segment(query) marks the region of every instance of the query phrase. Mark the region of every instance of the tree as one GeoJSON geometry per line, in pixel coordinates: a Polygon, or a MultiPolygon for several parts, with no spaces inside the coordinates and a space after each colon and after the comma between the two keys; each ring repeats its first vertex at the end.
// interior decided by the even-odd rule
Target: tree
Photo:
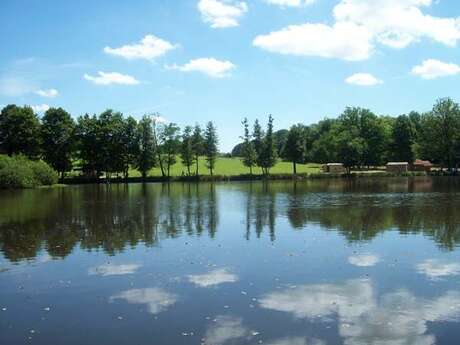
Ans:
{"type": "Polygon", "coordinates": [[[270,169],[276,164],[277,160],[277,150],[276,141],[274,137],[273,126],[273,118],[270,114],[267,127],[267,131],[263,139],[262,145],[262,149],[259,157],[260,165],[264,174],[265,175],[269,175],[270,169]]]}
{"type": "Polygon", "coordinates": [[[262,165],[262,163],[260,159],[263,148],[263,140],[264,134],[257,118],[254,123],[252,136],[253,138],[253,142],[254,148],[256,152],[257,160],[256,162],[259,167],[263,166],[262,165]]]}
{"type": "Polygon", "coordinates": [[[103,169],[102,155],[103,151],[100,149],[101,145],[100,125],[96,115],[90,116],[86,114],[78,118],[76,130],[77,152],[77,156],[81,163],[82,171],[87,175],[93,177],[99,177],[103,169]]]}
{"type": "Polygon", "coordinates": [[[414,153],[413,148],[415,140],[414,131],[410,120],[407,115],[400,116],[394,121],[391,132],[390,156],[393,161],[403,162],[407,162],[412,163],[414,160],[414,153]]]}
{"type": "Polygon", "coordinates": [[[129,176],[129,170],[130,166],[134,166],[136,164],[139,153],[139,139],[140,141],[137,121],[133,117],[129,116],[126,120],[123,121],[122,136],[121,141],[122,139],[123,173],[126,180],[129,176]]]}
{"type": "Polygon", "coordinates": [[[352,167],[360,164],[362,155],[363,155],[365,144],[363,139],[349,131],[341,131],[337,137],[337,155],[339,159],[343,164],[346,169],[349,175],[352,167]]]}
{"type": "Polygon", "coordinates": [[[99,149],[101,152],[100,158],[101,160],[100,164],[105,172],[108,178],[111,178],[111,174],[114,173],[125,172],[128,152],[124,138],[125,123],[123,118],[123,114],[109,109],[100,114],[98,121],[99,123],[99,149]]]}
{"type": "Polygon", "coordinates": [[[192,138],[192,150],[195,157],[196,171],[196,176],[199,176],[199,157],[204,154],[204,140],[201,127],[197,124],[196,124],[193,131],[192,138]]]}
{"type": "Polygon", "coordinates": [[[437,146],[438,153],[442,163],[451,171],[458,166],[459,155],[456,149],[459,145],[460,115],[460,110],[459,105],[450,98],[444,98],[437,101],[432,111],[432,114],[434,118],[434,129],[437,139],[437,141],[433,144],[437,146]]]}
{"type": "Polygon", "coordinates": [[[299,124],[291,127],[288,133],[286,142],[283,151],[283,158],[293,163],[293,173],[295,174],[297,173],[296,164],[305,161],[306,151],[305,133],[303,125],[299,124]]]}
{"type": "Polygon", "coordinates": [[[166,176],[169,180],[170,177],[170,172],[171,166],[176,163],[176,156],[179,152],[180,144],[180,129],[175,123],[163,124],[159,136],[159,141],[160,159],[164,168],[165,166],[166,176]]]}
{"type": "Polygon", "coordinates": [[[206,158],[207,166],[210,172],[211,177],[212,176],[218,154],[218,138],[215,126],[211,121],[207,123],[204,136],[204,150],[206,158]]]}
{"type": "Polygon", "coordinates": [[[50,108],[45,113],[42,119],[41,134],[42,132],[42,150],[44,160],[54,168],[60,175],[62,180],[64,178],[64,174],[72,169],[72,157],[75,147],[75,123],[70,114],[61,108],[50,108]]]}
{"type": "Polygon", "coordinates": [[[244,165],[250,169],[250,175],[254,174],[252,168],[256,165],[257,161],[257,153],[254,147],[251,136],[249,132],[249,126],[247,118],[245,118],[242,123],[244,128],[244,134],[242,139],[244,140],[243,144],[242,145],[242,155],[243,159],[242,160],[244,165]]]}
{"type": "Polygon", "coordinates": [[[19,107],[15,105],[8,105],[1,110],[0,117],[0,150],[11,156],[14,154],[23,154],[30,158],[37,158],[40,152],[40,123],[38,118],[31,108],[27,106],[23,107],[19,107]]]}
{"type": "Polygon", "coordinates": [[[387,145],[387,137],[383,123],[377,116],[367,109],[355,107],[347,107],[339,119],[342,131],[350,131],[358,138],[362,145],[362,155],[356,165],[359,166],[363,165],[368,167],[382,164],[384,159],[384,155],[387,145]]]}
{"type": "Polygon", "coordinates": [[[188,176],[191,176],[191,166],[194,164],[195,160],[195,156],[193,150],[193,128],[190,126],[186,126],[184,129],[182,136],[181,149],[181,159],[183,164],[187,169],[188,176]]]}
{"type": "Polygon", "coordinates": [[[136,160],[135,167],[139,170],[144,180],[147,176],[148,172],[155,166],[156,162],[156,155],[154,142],[153,135],[153,130],[152,119],[148,115],[144,115],[142,119],[139,122],[137,128],[139,144],[139,148],[136,160]]]}

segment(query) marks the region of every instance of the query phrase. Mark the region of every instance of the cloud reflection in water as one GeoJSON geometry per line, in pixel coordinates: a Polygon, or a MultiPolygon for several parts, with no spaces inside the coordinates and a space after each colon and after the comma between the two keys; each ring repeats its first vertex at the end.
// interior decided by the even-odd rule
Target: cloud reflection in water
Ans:
{"type": "Polygon", "coordinates": [[[142,289],[132,289],[124,291],[118,294],[111,297],[110,301],[121,299],[131,304],[144,304],[147,306],[149,313],[153,314],[157,314],[168,309],[168,308],[176,303],[178,299],[177,295],[170,293],[160,288],[146,288],[142,289]]]}
{"type": "Polygon", "coordinates": [[[350,280],[342,284],[328,284],[306,285],[267,294],[260,299],[260,304],[262,308],[291,313],[295,318],[329,320],[333,317],[337,317],[338,327],[340,336],[344,338],[344,344],[349,345],[373,344],[386,345],[432,345],[436,343],[434,335],[427,334],[427,322],[453,321],[457,319],[460,313],[460,293],[456,291],[450,291],[440,297],[430,300],[415,297],[412,293],[406,290],[400,290],[386,294],[377,299],[370,280],[350,280]]]}

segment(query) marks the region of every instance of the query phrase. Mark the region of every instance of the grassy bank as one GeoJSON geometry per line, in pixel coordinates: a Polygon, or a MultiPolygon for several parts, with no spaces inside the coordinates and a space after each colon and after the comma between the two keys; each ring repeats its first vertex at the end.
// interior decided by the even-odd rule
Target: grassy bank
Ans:
{"type": "MultiPolygon", "coordinates": [[[[249,169],[244,166],[240,158],[233,158],[219,157],[217,160],[214,175],[229,176],[249,175],[249,169]]],[[[292,163],[288,162],[279,162],[270,170],[271,174],[292,174],[292,163]]],[[[319,173],[321,168],[321,164],[297,164],[297,172],[300,174],[304,174],[319,173]]],[[[171,167],[171,176],[175,177],[187,175],[187,170],[178,159],[177,163],[171,167]]],[[[201,157],[199,161],[199,169],[200,175],[209,175],[209,172],[206,166],[206,162],[204,157],[201,157]]],[[[148,175],[151,177],[161,177],[161,171],[158,167],[151,170],[148,175]]],[[[141,175],[137,170],[131,169],[129,173],[130,177],[140,177],[141,175]]],[[[261,175],[263,171],[259,168],[253,168],[253,175],[261,175]]],[[[192,173],[195,173],[195,167],[192,167],[192,173]]]]}

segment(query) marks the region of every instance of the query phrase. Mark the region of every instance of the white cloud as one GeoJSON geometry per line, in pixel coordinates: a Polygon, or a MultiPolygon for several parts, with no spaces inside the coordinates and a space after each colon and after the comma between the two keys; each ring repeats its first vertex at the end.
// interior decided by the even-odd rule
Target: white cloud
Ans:
{"type": "Polygon", "coordinates": [[[351,23],[337,23],[332,26],[321,24],[314,24],[292,25],[279,31],[275,31],[265,35],[258,36],[253,40],[253,45],[268,51],[287,55],[308,56],[317,56],[325,58],[337,58],[352,61],[365,60],[372,54],[373,46],[371,41],[372,37],[371,33],[364,27],[351,23]]]}
{"type": "Polygon", "coordinates": [[[197,275],[188,275],[188,280],[192,283],[200,287],[210,287],[218,285],[225,283],[232,283],[238,281],[238,276],[227,271],[227,269],[217,269],[212,271],[205,274],[197,275]]]}
{"type": "Polygon", "coordinates": [[[377,255],[369,254],[360,254],[362,255],[357,255],[351,256],[348,258],[348,262],[353,265],[360,267],[370,267],[376,265],[380,260],[378,256],[377,255]]]}
{"type": "Polygon", "coordinates": [[[267,3],[280,6],[283,7],[296,7],[307,6],[312,4],[316,2],[316,0],[265,0],[267,3]]]}
{"type": "MultiPolygon", "coordinates": [[[[335,24],[327,25],[319,23],[307,23],[300,25],[292,25],[265,35],[258,35],[253,42],[254,45],[271,52],[303,56],[317,56],[325,58],[337,58],[352,61],[364,60],[370,57],[377,43],[394,48],[403,48],[414,42],[427,38],[449,46],[455,46],[460,37],[460,18],[446,18],[436,17],[424,14],[421,9],[432,5],[433,0],[341,0],[333,9],[335,24]]],[[[273,2],[297,4],[298,0],[265,0],[273,2]]]]}
{"type": "Polygon", "coordinates": [[[429,279],[437,279],[449,276],[460,275],[460,263],[444,263],[434,259],[430,259],[421,263],[416,266],[418,273],[426,275],[429,279]]]}
{"type": "Polygon", "coordinates": [[[361,86],[373,86],[384,83],[383,82],[383,81],[377,78],[371,74],[365,73],[357,73],[347,78],[345,81],[349,84],[361,86]]]}
{"type": "Polygon", "coordinates": [[[124,264],[118,265],[108,264],[90,268],[87,272],[91,275],[99,275],[104,276],[121,275],[132,274],[136,272],[141,266],[142,265],[132,264],[124,264]]]}
{"type": "Polygon", "coordinates": [[[144,289],[133,289],[124,291],[119,294],[115,295],[110,298],[110,301],[121,299],[126,301],[132,304],[144,304],[148,306],[148,311],[152,314],[157,314],[164,311],[177,302],[178,298],[175,294],[170,293],[160,288],[146,288],[144,289]]]}
{"type": "Polygon", "coordinates": [[[31,108],[32,108],[34,112],[39,113],[43,113],[50,109],[50,106],[46,104],[43,104],[39,105],[32,105],[31,108]]]}
{"type": "Polygon", "coordinates": [[[230,0],[200,0],[198,3],[198,9],[202,16],[204,22],[209,23],[212,28],[224,28],[235,27],[239,25],[239,19],[248,11],[248,7],[245,2],[241,2],[230,0]]]}
{"type": "Polygon", "coordinates": [[[206,332],[203,343],[206,345],[221,345],[231,341],[235,342],[236,340],[244,338],[248,338],[251,336],[251,332],[247,327],[243,326],[242,319],[230,316],[224,316],[220,315],[215,318],[215,322],[206,332]]]}
{"type": "Polygon", "coordinates": [[[339,4],[334,7],[334,16],[336,21],[345,22],[350,22],[364,26],[374,34],[377,41],[385,45],[395,48],[402,48],[425,37],[453,47],[460,38],[460,18],[443,18],[430,16],[423,13],[421,8],[432,6],[433,0],[341,0],[339,4]]]}
{"type": "Polygon", "coordinates": [[[127,85],[136,85],[140,83],[138,80],[131,76],[115,72],[105,72],[99,71],[97,76],[93,76],[86,74],[84,75],[84,79],[92,82],[98,85],[108,85],[112,84],[127,85]]]}
{"type": "Polygon", "coordinates": [[[339,334],[342,338],[345,345],[370,344],[395,345],[432,345],[437,342],[433,334],[427,334],[429,322],[456,321],[460,314],[460,294],[454,290],[431,300],[416,297],[406,290],[400,290],[382,295],[377,300],[370,280],[350,280],[343,284],[329,284],[305,285],[270,293],[262,297],[259,301],[262,308],[291,313],[295,318],[329,320],[337,318],[339,334]]]}
{"type": "Polygon", "coordinates": [[[412,70],[412,74],[420,76],[425,79],[436,79],[436,78],[460,74],[460,66],[453,63],[447,63],[437,60],[433,59],[429,59],[424,61],[421,65],[415,66],[412,70]]]}
{"type": "Polygon", "coordinates": [[[118,48],[105,47],[104,50],[105,53],[113,55],[122,57],[126,59],[139,59],[152,60],[158,57],[165,55],[169,51],[175,49],[175,46],[169,42],[157,37],[153,35],[146,35],[139,43],[135,43],[122,46],[118,48]]]}
{"type": "Polygon", "coordinates": [[[218,60],[214,58],[200,58],[189,61],[187,64],[181,66],[175,65],[165,67],[171,69],[176,69],[183,72],[200,72],[205,74],[213,78],[222,78],[230,76],[230,72],[237,67],[232,62],[228,61],[218,60]]]}
{"type": "Polygon", "coordinates": [[[59,94],[59,92],[55,89],[42,89],[35,91],[36,94],[43,97],[50,98],[54,98],[58,96],[59,94]]]}

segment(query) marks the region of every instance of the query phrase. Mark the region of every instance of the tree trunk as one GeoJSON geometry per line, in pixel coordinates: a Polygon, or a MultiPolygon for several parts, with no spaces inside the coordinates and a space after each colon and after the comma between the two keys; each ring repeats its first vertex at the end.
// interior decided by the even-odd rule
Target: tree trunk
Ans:
{"type": "Polygon", "coordinates": [[[199,157],[197,154],[196,159],[196,176],[199,176],[199,157]]]}
{"type": "Polygon", "coordinates": [[[253,173],[252,166],[248,167],[250,168],[250,174],[252,177],[253,173]]]}
{"type": "Polygon", "coordinates": [[[296,163],[297,162],[293,161],[293,172],[295,176],[297,173],[296,167],[296,163]]]}
{"type": "Polygon", "coordinates": [[[158,158],[161,172],[163,177],[165,177],[165,173],[162,158],[161,160],[161,155],[162,154],[158,153],[158,158]]]}

